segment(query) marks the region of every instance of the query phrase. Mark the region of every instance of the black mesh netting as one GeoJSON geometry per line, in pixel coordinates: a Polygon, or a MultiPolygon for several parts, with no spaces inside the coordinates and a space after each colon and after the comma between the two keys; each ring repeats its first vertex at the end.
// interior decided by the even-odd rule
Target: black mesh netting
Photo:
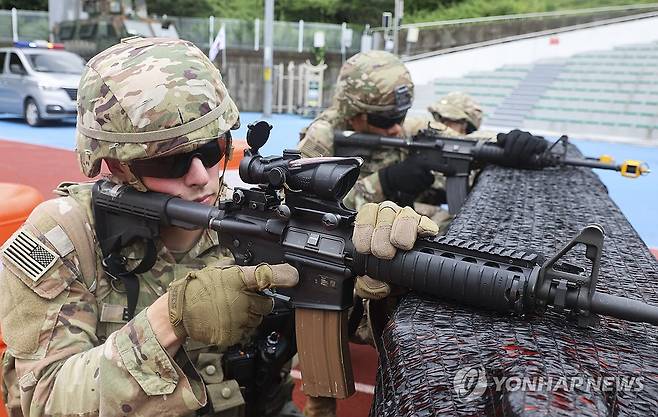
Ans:
{"type": "MultiPolygon", "coordinates": [[[[545,315],[521,318],[472,310],[410,294],[402,300],[384,334],[372,416],[641,416],[658,415],[658,327],[603,317],[598,328],[580,328],[563,314],[552,312],[545,315]],[[472,381],[486,376],[486,389],[480,397],[476,388],[466,399],[470,389],[456,393],[454,379],[458,372],[468,371],[472,381]],[[541,380],[551,389],[531,386],[541,380]],[[508,381],[496,389],[496,381],[508,381]],[[526,386],[520,390],[517,381],[526,386]]],[[[521,250],[532,249],[547,255],[554,254],[583,227],[594,222],[602,225],[607,233],[597,290],[658,305],[658,263],[619,209],[611,200],[599,178],[590,169],[572,168],[525,171],[492,167],[484,170],[465,205],[448,231],[447,235],[521,250]]]]}

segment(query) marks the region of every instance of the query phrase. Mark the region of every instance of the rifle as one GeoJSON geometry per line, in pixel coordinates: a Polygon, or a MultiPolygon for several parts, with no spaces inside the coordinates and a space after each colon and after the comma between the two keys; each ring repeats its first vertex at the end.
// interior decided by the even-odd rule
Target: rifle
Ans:
{"type": "Polygon", "coordinates": [[[497,312],[519,314],[541,314],[547,310],[564,310],[578,317],[580,325],[596,325],[597,314],[658,325],[658,307],[641,302],[595,291],[603,248],[604,231],[599,225],[587,226],[559,252],[545,262],[540,255],[445,237],[419,240],[411,251],[399,251],[391,261],[356,253],[351,240],[356,212],[343,207],[341,200],[357,180],[362,159],[337,157],[302,159],[298,151],[284,151],[282,156],[263,157],[257,152],[267,139],[270,129],[250,125],[247,138],[250,149],[246,150],[239,171],[243,182],[258,185],[250,189],[236,188],[232,199],[213,207],[154,192],[144,193],[103,180],[98,181],[93,188],[94,213],[104,213],[109,233],[98,237],[104,254],[111,254],[134,239],[156,240],[160,224],[189,228],[209,228],[218,232],[220,243],[231,250],[238,265],[289,263],[299,271],[299,285],[267,293],[288,303],[295,309],[296,339],[303,379],[303,389],[307,395],[344,398],[355,392],[347,340],[347,311],[353,301],[353,285],[355,276],[366,275],[447,301],[497,312]],[[582,262],[586,267],[565,262],[565,255],[579,244],[586,248],[582,262]],[[264,138],[257,134],[258,130],[267,130],[264,138]]]}
{"type": "MultiPolygon", "coordinates": [[[[441,173],[446,176],[446,198],[450,214],[456,214],[466,200],[469,190],[469,176],[472,170],[477,169],[486,164],[503,164],[504,150],[495,143],[455,137],[442,136],[440,131],[430,127],[421,131],[410,140],[401,138],[387,137],[349,131],[334,131],[334,148],[337,156],[348,157],[370,155],[373,151],[389,148],[406,149],[409,153],[408,157],[427,169],[441,173]]],[[[567,155],[569,140],[564,134],[543,153],[535,156],[526,163],[526,167],[537,169],[549,167],[576,166],[619,171],[623,177],[635,178],[650,173],[648,166],[641,161],[629,160],[617,165],[611,157],[604,155],[599,158],[575,158],[567,155]],[[557,144],[562,144],[562,151],[557,150],[557,144]]],[[[412,205],[413,199],[406,198],[398,204],[412,205]]]]}

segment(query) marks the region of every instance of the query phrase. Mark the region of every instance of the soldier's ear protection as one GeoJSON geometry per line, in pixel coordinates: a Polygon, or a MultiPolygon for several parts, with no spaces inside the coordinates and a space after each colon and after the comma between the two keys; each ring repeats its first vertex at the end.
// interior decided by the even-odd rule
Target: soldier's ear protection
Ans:
{"type": "Polygon", "coordinates": [[[156,158],[138,160],[134,160],[129,163],[130,169],[133,173],[139,177],[174,178],[178,178],[182,177],[187,173],[194,158],[198,158],[206,168],[214,167],[230,151],[231,143],[231,135],[229,130],[216,140],[211,141],[204,145],[187,153],[178,154],[156,158]]]}

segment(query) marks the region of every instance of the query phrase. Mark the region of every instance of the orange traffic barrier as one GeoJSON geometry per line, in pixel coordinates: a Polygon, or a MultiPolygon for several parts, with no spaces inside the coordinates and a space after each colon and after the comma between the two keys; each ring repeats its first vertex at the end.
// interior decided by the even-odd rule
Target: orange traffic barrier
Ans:
{"type": "MultiPolygon", "coordinates": [[[[2,396],[0,396],[0,417],[7,417],[7,413],[6,408],[3,401],[2,396]]],[[[1,359],[3,355],[6,348],[6,346],[2,339],[1,334],[0,332],[0,357],[1,359]]],[[[0,369],[0,390],[2,386],[2,373],[0,369]]]]}
{"type": "Polygon", "coordinates": [[[224,175],[224,181],[232,188],[239,186],[247,186],[248,184],[243,183],[239,176],[239,165],[244,156],[244,152],[248,147],[246,140],[241,139],[237,140],[233,139],[233,150],[231,159],[228,161],[224,175]]]}
{"type": "Polygon", "coordinates": [[[34,188],[24,185],[9,183],[0,183],[0,202],[3,202],[0,206],[0,244],[4,243],[11,235],[14,231],[18,229],[36,206],[43,201],[42,195],[34,188]]]}
{"type": "Polygon", "coordinates": [[[232,142],[233,147],[232,156],[227,165],[226,170],[235,170],[239,169],[239,165],[242,159],[244,154],[244,150],[248,149],[248,146],[246,140],[240,139],[234,139],[232,142]]]}
{"type": "MultiPolygon", "coordinates": [[[[0,200],[2,203],[0,206],[0,245],[6,241],[21,225],[24,222],[31,212],[43,199],[42,195],[35,189],[31,187],[23,185],[8,183],[0,183],[0,200]]],[[[7,417],[6,408],[0,396],[0,417],[7,417]]],[[[4,353],[6,346],[2,340],[0,333],[0,358],[4,353]]],[[[0,387],[2,383],[2,374],[0,371],[0,387]]]]}

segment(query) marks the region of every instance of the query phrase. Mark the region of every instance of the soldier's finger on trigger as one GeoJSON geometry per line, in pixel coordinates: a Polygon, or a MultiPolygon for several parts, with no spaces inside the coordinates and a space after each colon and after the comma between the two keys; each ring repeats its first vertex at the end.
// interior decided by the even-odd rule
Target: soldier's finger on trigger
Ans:
{"type": "Polygon", "coordinates": [[[249,294],[250,300],[248,313],[250,318],[253,318],[259,316],[263,316],[271,313],[274,307],[274,300],[271,298],[255,294],[249,294]]]}

